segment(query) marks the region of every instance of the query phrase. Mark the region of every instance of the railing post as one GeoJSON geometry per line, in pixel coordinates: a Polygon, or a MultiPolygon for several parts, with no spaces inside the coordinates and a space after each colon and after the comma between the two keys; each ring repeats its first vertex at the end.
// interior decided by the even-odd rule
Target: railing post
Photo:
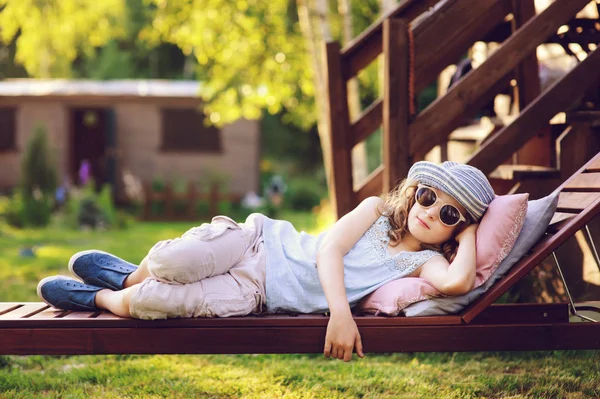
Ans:
{"type": "Polygon", "coordinates": [[[330,42],[325,44],[325,50],[326,92],[327,98],[325,102],[328,106],[329,123],[331,150],[329,170],[331,182],[330,186],[335,188],[330,196],[334,211],[338,219],[351,210],[355,205],[352,177],[352,171],[350,127],[347,92],[347,85],[340,60],[340,46],[338,42],[330,42]]]}
{"type": "Polygon", "coordinates": [[[399,19],[389,18],[384,21],[383,32],[384,78],[383,119],[383,161],[384,167],[383,190],[385,194],[407,175],[412,159],[409,151],[408,128],[410,114],[409,93],[409,56],[408,23],[406,19],[399,19]]]}
{"type": "MultiPolygon", "coordinates": [[[[538,61],[536,51],[526,57],[518,66],[515,71],[517,83],[518,100],[518,109],[522,110],[528,105],[534,101],[541,92],[538,61]]],[[[542,128],[534,138],[517,151],[517,162],[521,164],[545,166],[552,166],[554,149],[549,130],[548,128],[542,128]]],[[[536,15],[534,0],[512,0],[512,6],[514,18],[512,28],[513,32],[521,27],[536,15]]]]}

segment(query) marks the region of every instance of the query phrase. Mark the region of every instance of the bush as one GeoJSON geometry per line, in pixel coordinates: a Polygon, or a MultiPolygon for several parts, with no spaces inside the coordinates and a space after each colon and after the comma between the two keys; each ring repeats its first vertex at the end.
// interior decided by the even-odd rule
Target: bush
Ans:
{"type": "Polygon", "coordinates": [[[100,193],[96,193],[94,186],[94,182],[90,181],[87,185],[80,189],[72,189],[66,209],[67,214],[66,221],[69,226],[73,228],[87,227],[95,229],[98,228],[109,228],[117,225],[124,226],[127,224],[119,221],[112,197],[110,185],[103,185],[100,193]]]}
{"type": "Polygon", "coordinates": [[[11,226],[19,228],[28,227],[40,227],[47,226],[51,220],[53,205],[53,200],[47,197],[33,198],[25,198],[21,192],[17,191],[10,200],[9,204],[4,213],[6,220],[11,226]]]}
{"type": "Polygon", "coordinates": [[[310,178],[298,178],[290,181],[286,195],[286,203],[292,210],[311,210],[320,204],[322,198],[326,197],[326,191],[310,178]]]}
{"type": "Polygon", "coordinates": [[[29,141],[21,165],[21,179],[20,186],[11,199],[5,215],[8,223],[16,227],[26,227],[30,226],[41,227],[48,225],[50,221],[54,204],[54,196],[56,189],[56,169],[50,155],[45,129],[41,126],[37,126],[33,135],[29,141]]]}
{"type": "Polygon", "coordinates": [[[25,198],[39,197],[40,196],[53,198],[57,187],[56,168],[50,154],[45,128],[40,125],[38,125],[29,141],[21,163],[21,191],[25,198]]]}

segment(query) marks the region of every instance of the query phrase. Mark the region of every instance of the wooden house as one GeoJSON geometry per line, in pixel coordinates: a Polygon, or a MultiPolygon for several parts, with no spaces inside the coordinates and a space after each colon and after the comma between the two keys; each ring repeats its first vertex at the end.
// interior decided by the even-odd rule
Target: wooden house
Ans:
{"type": "Polygon", "coordinates": [[[78,182],[78,172],[84,160],[89,162],[92,177],[97,181],[112,183],[119,194],[123,195],[123,176],[128,176],[142,183],[149,183],[156,179],[164,181],[198,182],[218,176],[227,180],[230,193],[239,194],[259,190],[260,121],[239,120],[221,128],[206,125],[201,110],[200,83],[195,81],[132,80],[128,81],[84,81],[16,79],[0,81],[0,189],[9,189],[18,184],[20,176],[20,162],[30,136],[38,125],[45,127],[57,166],[59,179],[78,182]]]}

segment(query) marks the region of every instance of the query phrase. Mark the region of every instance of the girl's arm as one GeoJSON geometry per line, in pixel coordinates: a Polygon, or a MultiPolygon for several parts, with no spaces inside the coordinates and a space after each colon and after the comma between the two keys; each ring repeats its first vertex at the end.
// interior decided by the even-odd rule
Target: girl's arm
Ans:
{"type": "Polygon", "coordinates": [[[319,278],[330,309],[330,316],[325,341],[324,354],[327,358],[331,356],[347,361],[351,360],[354,346],[359,357],[363,357],[362,344],[356,324],[352,316],[345,289],[343,257],[378,218],[377,207],[383,203],[379,197],[370,197],[361,202],[356,208],[337,221],[321,243],[317,255],[317,263],[319,278]]]}
{"type": "Polygon", "coordinates": [[[463,295],[473,289],[475,283],[476,273],[476,234],[477,224],[472,224],[459,234],[456,238],[459,244],[458,250],[453,262],[449,264],[445,258],[438,256],[433,257],[422,266],[419,277],[426,279],[439,291],[446,295],[463,295]]]}

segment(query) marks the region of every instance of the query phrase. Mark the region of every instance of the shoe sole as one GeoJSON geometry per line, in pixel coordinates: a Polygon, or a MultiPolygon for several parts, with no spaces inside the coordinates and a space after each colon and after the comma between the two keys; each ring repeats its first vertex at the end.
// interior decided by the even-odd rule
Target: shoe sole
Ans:
{"type": "Polygon", "coordinates": [[[50,304],[43,296],[41,292],[41,287],[46,283],[49,281],[60,279],[65,280],[70,280],[77,281],[75,280],[65,276],[49,276],[40,280],[37,286],[36,290],[39,298],[43,300],[46,304],[55,309],[54,305],[50,304]]]}
{"type": "Polygon", "coordinates": [[[83,280],[78,274],[74,272],[73,267],[74,263],[79,257],[92,253],[99,253],[114,256],[113,254],[110,254],[104,251],[92,249],[93,250],[86,250],[78,252],[71,257],[68,263],[68,268],[71,273],[80,279],[83,280]]]}

